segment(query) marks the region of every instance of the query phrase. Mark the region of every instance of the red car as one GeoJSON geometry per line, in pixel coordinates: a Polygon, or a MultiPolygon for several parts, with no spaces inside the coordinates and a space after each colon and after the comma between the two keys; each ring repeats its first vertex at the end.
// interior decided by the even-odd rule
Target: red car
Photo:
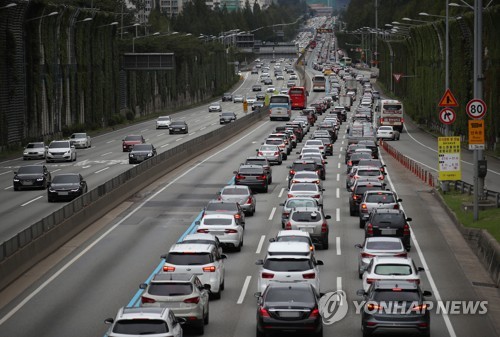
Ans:
{"type": "Polygon", "coordinates": [[[142,144],[146,142],[143,136],[141,135],[127,135],[122,141],[122,148],[123,152],[130,152],[135,144],[142,144]]]}

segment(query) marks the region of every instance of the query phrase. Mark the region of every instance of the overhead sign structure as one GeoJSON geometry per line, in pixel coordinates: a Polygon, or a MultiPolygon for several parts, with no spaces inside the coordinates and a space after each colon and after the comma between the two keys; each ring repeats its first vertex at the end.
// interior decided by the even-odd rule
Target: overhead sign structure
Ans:
{"type": "Polygon", "coordinates": [[[466,112],[470,118],[475,119],[480,119],[484,117],[486,113],[487,109],[487,107],[484,101],[480,99],[472,99],[467,103],[466,108],[466,112]]]}
{"type": "Polygon", "coordinates": [[[461,169],[460,158],[461,160],[460,151],[460,137],[439,137],[438,140],[439,176],[439,180],[443,181],[456,180],[461,180],[461,169]]]}
{"type": "Polygon", "coordinates": [[[485,137],[484,124],[484,120],[468,120],[468,136],[469,150],[481,150],[485,149],[485,137]]]}
{"type": "Polygon", "coordinates": [[[394,73],[393,76],[397,83],[398,81],[398,84],[400,80],[403,75],[402,73],[394,73]]]}
{"type": "Polygon", "coordinates": [[[449,125],[455,122],[456,118],[456,114],[454,110],[450,108],[443,108],[439,113],[439,117],[440,121],[444,124],[449,125]]]}
{"type": "Polygon", "coordinates": [[[458,101],[457,101],[449,88],[447,88],[438,105],[440,107],[457,107],[459,106],[458,101]]]}

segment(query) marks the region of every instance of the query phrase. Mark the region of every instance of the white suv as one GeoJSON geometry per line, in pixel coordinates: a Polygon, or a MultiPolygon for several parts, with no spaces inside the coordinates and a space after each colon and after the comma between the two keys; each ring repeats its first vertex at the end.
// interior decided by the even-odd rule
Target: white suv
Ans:
{"type": "Polygon", "coordinates": [[[213,297],[218,300],[221,296],[221,291],[224,290],[224,274],[225,276],[224,260],[227,256],[220,253],[216,246],[209,244],[200,244],[180,243],[172,246],[167,254],[161,256],[165,261],[163,268],[163,272],[187,273],[196,274],[203,284],[209,284],[213,297]]]}
{"type": "Polygon", "coordinates": [[[46,160],[47,163],[55,161],[76,161],[77,157],[75,146],[70,144],[72,143],[68,140],[63,140],[59,141],[52,141],[49,145],[47,149],[46,160]]]}

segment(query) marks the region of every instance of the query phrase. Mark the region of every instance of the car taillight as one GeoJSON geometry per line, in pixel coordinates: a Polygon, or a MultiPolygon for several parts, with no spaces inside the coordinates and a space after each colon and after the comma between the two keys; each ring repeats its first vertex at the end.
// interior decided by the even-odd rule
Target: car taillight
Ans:
{"type": "Polygon", "coordinates": [[[362,253],[361,256],[363,258],[372,258],[376,256],[377,255],[366,253],[362,253]]]}
{"type": "Polygon", "coordinates": [[[311,318],[315,318],[319,316],[319,310],[318,308],[314,308],[311,312],[309,317],[311,318]]]}
{"type": "Polygon", "coordinates": [[[410,229],[408,224],[406,224],[405,223],[404,228],[403,234],[406,235],[410,235],[410,229]]]}
{"type": "Polygon", "coordinates": [[[164,266],[163,269],[164,272],[173,272],[175,271],[175,267],[171,266],[164,266]]]}
{"type": "Polygon", "coordinates": [[[266,180],[267,178],[267,176],[265,175],[261,175],[263,176],[257,176],[257,180],[266,180]]]}
{"type": "Polygon", "coordinates": [[[205,229],[198,229],[197,232],[200,233],[209,233],[209,230],[205,229]]]}
{"type": "Polygon", "coordinates": [[[269,312],[267,311],[268,310],[262,307],[259,308],[259,313],[261,317],[270,317],[269,312]]]}
{"type": "Polygon", "coordinates": [[[292,198],[293,196],[293,194],[289,194],[291,193],[287,194],[288,199],[289,198],[292,198]]]}
{"type": "Polygon", "coordinates": [[[156,301],[154,299],[143,296],[141,298],[141,303],[155,303],[156,301]]]}
{"type": "Polygon", "coordinates": [[[366,234],[370,236],[373,236],[373,225],[370,223],[369,223],[365,226],[367,227],[366,234]]]}
{"type": "Polygon", "coordinates": [[[320,198],[320,194],[316,194],[318,195],[313,195],[312,198],[320,198]]]}
{"type": "Polygon", "coordinates": [[[367,309],[370,311],[375,311],[381,309],[381,308],[378,304],[372,303],[368,303],[367,305],[367,309]]]}
{"type": "Polygon", "coordinates": [[[208,267],[204,267],[201,269],[205,272],[214,272],[216,271],[216,267],[214,266],[210,266],[208,267]]]}
{"type": "Polygon", "coordinates": [[[237,232],[237,230],[231,229],[227,229],[223,232],[230,234],[238,233],[237,232]]]}
{"type": "Polygon", "coordinates": [[[275,156],[279,155],[279,151],[275,152],[274,153],[275,156]]]}
{"type": "Polygon", "coordinates": [[[199,303],[200,299],[200,297],[196,296],[198,297],[194,297],[183,300],[184,303],[192,303],[196,304],[199,303]]]}
{"type": "Polygon", "coordinates": [[[259,151],[258,152],[258,156],[263,156],[263,152],[259,151]]]}
{"type": "Polygon", "coordinates": [[[237,174],[235,178],[237,180],[241,180],[245,179],[245,177],[239,174],[237,174]]]}
{"type": "Polygon", "coordinates": [[[328,230],[328,225],[327,223],[323,223],[321,227],[321,231],[322,233],[326,233],[328,230]]]}
{"type": "Polygon", "coordinates": [[[347,163],[348,166],[352,166],[352,162],[350,159],[347,163]]]}
{"type": "Polygon", "coordinates": [[[246,202],[247,204],[251,204],[253,201],[252,197],[250,196],[249,196],[246,202]]]}
{"type": "Polygon", "coordinates": [[[404,253],[400,253],[393,255],[396,257],[407,257],[407,253],[405,251],[404,253]]]}
{"type": "Polygon", "coordinates": [[[317,276],[316,275],[313,271],[312,273],[308,273],[302,274],[303,278],[306,279],[313,279],[317,276]]]}
{"type": "Polygon", "coordinates": [[[378,178],[380,180],[384,180],[384,175],[379,175],[378,178]]]}
{"type": "Polygon", "coordinates": [[[378,280],[378,279],[371,278],[367,278],[367,282],[368,284],[372,284],[374,282],[378,280]]]}
{"type": "Polygon", "coordinates": [[[319,180],[315,180],[314,182],[313,180],[313,183],[318,184],[320,184],[320,181],[319,180]]]}
{"type": "Polygon", "coordinates": [[[399,204],[395,204],[393,208],[394,209],[399,209],[399,204]]]}
{"type": "Polygon", "coordinates": [[[359,175],[354,175],[353,178],[355,180],[359,179],[359,175]]]}
{"type": "Polygon", "coordinates": [[[417,305],[412,307],[411,310],[412,311],[420,312],[424,312],[427,308],[427,304],[420,304],[422,305],[417,305]]]}
{"type": "Polygon", "coordinates": [[[236,219],[240,219],[241,218],[240,214],[235,214],[234,217],[236,219]]]}
{"type": "Polygon", "coordinates": [[[266,272],[262,272],[261,277],[264,279],[270,279],[274,278],[274,274],[266,272]]]}
{"type": "Polygon", "coordinates": [[[353,200],[357,200],[358,199],[357,195],[353,195],[352,199],[353,197],[353,200]]]}
{"type": "Polygon", "coordinates": [[[285,218],[288,218],[290,214],[289,212],[283,212],[282,216],[285,218]]]}
{"type": "Polygon", "coordinates": [[[290,170],[289,173],[289,175],[295,175],[296,171],[292,170],[290,170]]]}
{"type": "Polygon", "coordinates": [[[360,209],[362,213],[366,213],[368,212],[367,205],[365,204],[361,204],[360,209]]]}
{"type": "Polygon", "coordinates": [[[285,225],[285,230],[291,230],[292,228],[291,223],[289,220],[285,225]]]}

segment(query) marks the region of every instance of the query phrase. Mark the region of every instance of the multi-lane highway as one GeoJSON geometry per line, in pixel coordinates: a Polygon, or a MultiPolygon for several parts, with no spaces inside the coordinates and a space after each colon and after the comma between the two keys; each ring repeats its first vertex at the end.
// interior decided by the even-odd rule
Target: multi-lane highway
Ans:
{"type": "MultiPolygon", "coordinates": [[[[206,203],[213,198],[218,190],[232,179],[232,173],[245,158],[255,154],[255,148],[281,123],[264,120],[222,145],[172,172],[125,203],[72,241],[0,294],[0,336],[103,336],[106,330],[103,319],[114,316],[121,306],[136,305],[138,286],[149,278],[161,262],[159,257],[187,231],[206,203]]],[[[280,204],[286,197],[286,165],[298,156],[293,153],[283,165],[273,167],[273,181],[268,193],[257,194],[257,212],[246,220],[244,246],[241,252],[227,252],[225,289],[220,300],[210,301],[210,322],[205,331],[205,336],[255,336],[256,300],[253,295],[257,288],[258,267],[254,260],[264,257],[268,241],[280,228],[280,204]]],[[[397,191],[407,215],[413,218],[412,225],[414,240],[411,255],[419,266],[424,266],[422,288],[433,292],[433,300],[480,300],[472,283],[477,275],[466,275],[448,242],[451,221],[435,201],[428,188],[382,152],[382,158],[387,162],[390,187],[397,191]]],[[[358,225],[358,218],[349,216],[348,195],[344,187],[345,169],[343,155],[347,143],[344,138],[346,127],[344,123],[332,156],[328,157],[324,212],[330,215],[330,248],[324,251],[318,250],[317,257],[326,263],[320,270],[322,291],[342,289],[347,293],[348,302],[360,299],[355,292],[362,287],[356,271],[358,250],[354,244],[363,242],[363,232],[358,225]]],[[[95,138],[91,149],[79,151],[77,163],[52,165],[51,170],[82,170],[91,187],[127,168],[126,154],[121,152],[120,139],[128,133],[141,133],[159,148],[175,145],[176,140],[186,136],[169,136],[163,131],[154,130],[153,121],[95,138]]],[[[431,319],[432,336],[496,336],[489,315],[433,315],[431,319]]],[[[26,217],[25,222],[43,215],[37,212],[48,212],[55,206],[47,204],[44,192],[13,192],[9,187],[10,179],[1,178],[6,190],[1,193],[3,202],[8,204],[1,216],[17,219],[16,213],[26,217]],[[26,210],[21,205],[37,197],[44,196],[31,202],[26,210]]],[[[341,321],[325,327],[325,336],[361,336],[359,317],[351,304],[347,317],[341,321]]],[[[204,108],[178,113],[175,117],[188,119],[191,132],[218,127],[215,114],[211,115],[204,108]]],[[[408,131],[394,144],[413,156],[420,152],[411,136],[425,144],[430,135],[408,131]]],[[[241,90],[246,93],[257,78],[250,75],[241,90]]],[[[4,171],[12,170],[23,161],[2,164],[4,171]]],[[[308,101],[324,96],[312,92],[308,101]]],[[[224,103],[223,107],[237,107],[232,103],[224,103]]]]}

